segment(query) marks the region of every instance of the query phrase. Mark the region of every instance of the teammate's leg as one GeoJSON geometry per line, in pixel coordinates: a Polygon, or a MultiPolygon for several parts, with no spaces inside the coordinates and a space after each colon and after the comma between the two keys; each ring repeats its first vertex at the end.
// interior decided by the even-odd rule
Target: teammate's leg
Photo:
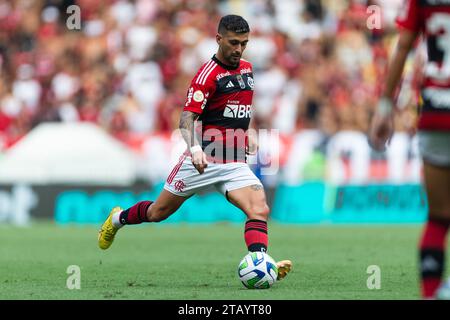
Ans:
{"type": "Polygon", "coordinates": [[[155,202],[149,201],[142,201],[123,211],[119,206],[112,209],[108,217],[100,229],[98,237],[99,246],[101,249],[105,249],[109,248],[113,241],[116,233],[122,226],[130,224],[139,224],[145,222],[159,222],[167,218],[177,210],[188,197],[180,196],[174,194],[164,189],[163,189],[155,202]]]}
{"type": "Polygon", "coordinates": [[[433,298],[441,282],[444,271],[446,236],[448,232],[450,223],[450,201],[449,197],[450,183],[450,167],[438,167],[424,161],[424,181],[429,205],[428,217],[419,246],[419,250],[421,287],[421,293],[423,298],[433,298]]]}
{"type": "MultiPolygon", "coordinates": [[[[227,197],[230,202],[242,210],[246,214],[248,219],[245,224],[245,240],[247,247],[250,252],[258,251],[262,251],[266,252],[268,247],[268,233],[267,222],[270,210],[267,204],[264,190],[261,184],[255,184],[244,187],[227,192],[227,197]]],[[[278,272],[278,279],[283,279],[291,269],[292,265],[291,261],[287,260],[277,262],[278,272]]]]}

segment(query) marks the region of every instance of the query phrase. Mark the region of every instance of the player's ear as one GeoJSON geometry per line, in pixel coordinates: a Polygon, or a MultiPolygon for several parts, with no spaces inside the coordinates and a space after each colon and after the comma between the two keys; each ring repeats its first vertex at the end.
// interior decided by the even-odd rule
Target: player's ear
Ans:
{"type": "Polygon", "coordinates": [[[221,45],[220,44],[220,42],[223,37],[222,36],[220,33],[217,33],[216,36],[216,40],[217,44],[221,45]]]}

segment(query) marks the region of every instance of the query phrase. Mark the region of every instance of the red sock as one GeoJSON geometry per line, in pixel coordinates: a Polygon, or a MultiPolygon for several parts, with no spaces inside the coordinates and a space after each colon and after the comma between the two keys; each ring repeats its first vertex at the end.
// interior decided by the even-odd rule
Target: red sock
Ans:
{"type": "Polygon", "coordinates": [[[421,282],[421,292],[423,298],[433,298],[440,284],[443,275],[445,258],[445,241],[450,222],[448,221],[442,221],[430,219],[425,226],[420,244],[420,260],[421,282]]]}
{"type": "Polygon", "coordinates": [[[141,201],[136,204],[128,209],[122,211],[119,218],[121,224],[125,225],[126,224],[139,224],[143,222],[148,222],[147,214],[147,210],[149,207],[153,202],[151,201],[141,201]]]}
{"type": "Polygon", "coordinates": [[[247,221],[245,225],[245,241],[249,252],[261,251],[266,252],[268,245],[267,222],[261,220],[253,219],[247,221]]]}

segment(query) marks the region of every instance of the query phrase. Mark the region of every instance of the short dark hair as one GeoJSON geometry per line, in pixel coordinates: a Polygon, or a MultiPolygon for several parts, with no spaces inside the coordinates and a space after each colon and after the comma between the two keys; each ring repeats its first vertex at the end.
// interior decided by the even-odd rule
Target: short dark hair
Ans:
{"type": "Polygon", "coordinates": [[[219,23],[218,27],[218,31],[221,35],[222,34],[226,31],[231,31],[235,33],[246,33],[250,32],[250,29],[248,24],[246,20],[242,17],[238,15],[227,15],[222,17],[219,23]]]}

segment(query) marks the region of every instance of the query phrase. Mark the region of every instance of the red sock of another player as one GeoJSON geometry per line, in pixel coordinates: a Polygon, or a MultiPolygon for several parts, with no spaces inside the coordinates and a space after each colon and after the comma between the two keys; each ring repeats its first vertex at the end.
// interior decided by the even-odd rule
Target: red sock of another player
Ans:
{"type": "Polygon", "coordinates": [[[128,209],[121,211],[119,219],[120,219],[120,223],[124,225],[133,224],[139,224],[143,222],[148,222],[147,214],[147,210],[149,207],[153,202],[151,201],[141,201],[136,204],[128,209]]]}
{"type": "Polygon", "coordinates": [[[420,244],[420,264],[421,288],[422,298],[433,298],[440,284],[443,275],[445,258],[445,244],[446,236],[449,227],[450,221],[442,221],[430,219],[425,226],[420,244]]]}
{"type": "Polygon", "coordinates": [[[246,222],[245,227],[245,241],[248,248],[249,252],[261,251],[265,252],[267,251],[268,243],[267,222],[262,220],[252,219],[246,222]]]}

